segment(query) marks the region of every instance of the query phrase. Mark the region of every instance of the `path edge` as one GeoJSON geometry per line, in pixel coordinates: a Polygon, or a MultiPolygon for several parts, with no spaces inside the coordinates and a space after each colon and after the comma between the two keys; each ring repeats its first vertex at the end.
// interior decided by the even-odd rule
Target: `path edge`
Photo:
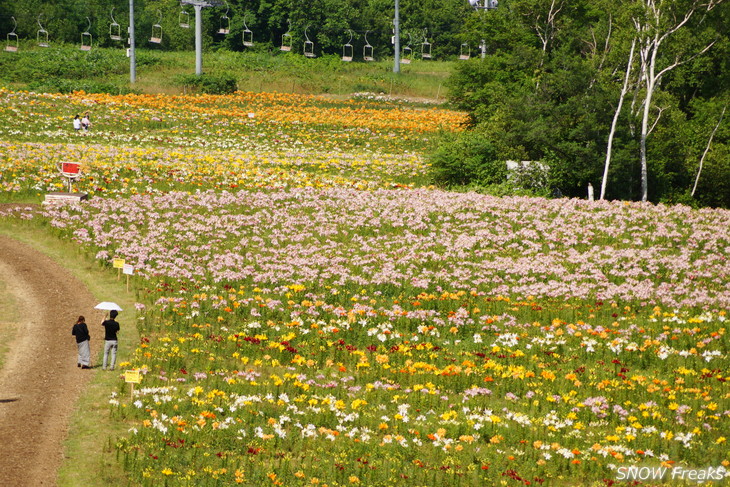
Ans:
{"type": "MultiPolygon", "coordinates": [[[[112,391],[117,391],[124,385],[117,368],[116,373],[99,370],[83,390],[68,421],[68,433],[63,442],[63,461],[56,477],[58,487],[76,487],[80,485],[128,485],[129,481],[121,465],[117,460],[114,444],[116,438],[127,433],[127,425],[113,420],[110,414],[109,398],[112,391]]],[[[86,287],[98,301],[109,300],[109,294],[115,294],[114,300],[125,310],[118,320],[122,325],[119,341],[118,363],[125,361],[133,352],[139,342],[134,289],[127,293],[124,281],[118,281],[116,272],[109,268],[104,268],[75,243],[63,240],[53,235],[50,228],[34,221],[21,221],[11,218],[0,218],[0,234],[24,244],[45,255],[67,270],[86,287]]],[[[90,327],[97,338],[102,333],[96,329],[97,323],[90,321],[90,327]]],[[[91,359],[98,363],[102,356],[96,356],[91,359]]]]}

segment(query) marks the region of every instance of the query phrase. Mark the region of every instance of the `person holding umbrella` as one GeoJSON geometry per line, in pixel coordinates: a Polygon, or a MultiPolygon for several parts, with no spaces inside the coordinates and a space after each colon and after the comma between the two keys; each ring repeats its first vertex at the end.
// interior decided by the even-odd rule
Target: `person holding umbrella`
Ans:
{"type": "Polygon", "coordinates": [[[101,325],[105,328],[105,341],[103,361],[102,369],[107,370],[107,364],[109,364],[109,370],[115,370],[116,355],[118,347],[117,333],[120,329],[120,325],[115,319],[118,314],[118,310],[111,310],[109,314],[110,318],[103,321],[101,325]],[[111,354],[111,359],[109,362],[108,360],[111,354]]]}
{"type": "Polygon", "coordinates": [[[90,369],[90,335],[84,316],[80,316],[72,328],[72,335],[75,336],[78,350],[78,355],[77,366],[83,369],[90,369]]]}

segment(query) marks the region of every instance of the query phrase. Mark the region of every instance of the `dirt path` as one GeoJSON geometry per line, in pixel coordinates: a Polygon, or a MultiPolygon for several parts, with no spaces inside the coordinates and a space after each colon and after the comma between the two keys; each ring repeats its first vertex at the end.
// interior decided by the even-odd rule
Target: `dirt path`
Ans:
{"type": "MultiPolygon", "coordinates": [[[[76,367],[76,345],[71,333],[71,327],[80,313],[90,315],[96,302],[87,289],[69,272],[44,255],[23,244],[0,234],[0,275],[20,309],[16,337],[9,347],[4,366],[0,371],[0,486],[50,486],[56,484],[57,471],[63,459],[63,444],[74,405],[95,370],[83,370],[76,367]]],[[[99,334],[92,329],[92,366],[100,346],[99,334]]]]}

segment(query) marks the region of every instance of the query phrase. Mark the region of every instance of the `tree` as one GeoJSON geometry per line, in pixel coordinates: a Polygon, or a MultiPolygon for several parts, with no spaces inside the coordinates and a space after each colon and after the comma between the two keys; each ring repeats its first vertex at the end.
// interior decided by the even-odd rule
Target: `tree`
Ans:
{"type": "Polygon", "coordinates": [[[652,100],[663,76],[672,70],[709,50],[714,43],[713,41],[687,57],[681,49],[676,49],[673,60],[665,62],[659,53],[673,35],[686,26],[695,14],[702,10],[709,12],[724,0],[709,0],[704,4],[699,0],[684,1],[680,0],[667,1],[657,0],[639,0],[644,10],[632,20],[638,36],[641,80],[644,86],[641,109],[640,155],[641,163],[642,201],[648,201],[647,139],[661,115],[661,109],[655,117],[651,128],[649,124],[652,117],[652,100]]]}
{"type": "Polygon", "coordinates": [[[625,96],[629,90],[631,74],[631,70],[633,61],[636,42],[635,38],[632,42],[622,88],[619,97],[619,101],[612,121],[607,144],[603,176],[601,186],[601,190],[599,199],[603,200],[605,197],[612,151],[614,136],[616,132],[616,128],[623,104],[625,96]]]}

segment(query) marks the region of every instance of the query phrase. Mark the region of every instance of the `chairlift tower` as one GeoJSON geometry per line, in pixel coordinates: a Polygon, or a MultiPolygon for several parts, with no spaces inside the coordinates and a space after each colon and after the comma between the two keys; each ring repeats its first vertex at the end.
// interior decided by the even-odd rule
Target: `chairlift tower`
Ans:
{"type": "Polygon", "coordinates": [[[196,75],[202,75],[202,8],[211,7],[216,7],[224,5],[226,2],[219,0],[181,0],[181,4],[193,5],[195,12],[195,38],[196,60],[196,75]]]}
{"type": "Polygon", "coordinates": [[[395,4],[394,19],[393,23],[394,25],[394,42],[394,60],[393,73],[400,73],[400,32],[399,9],[399,0],[395,0],[395,4]]]}
{"type": "Polygon", "coordinates": [[[136,67],[135,44],[134,14],[134,0],[129,0],[129,15],[128,38],[128,45],[127,54],[130,60],[130,84],[134,84],[136,80],[136,67]]]}
{"type": "MultiPolygon", "coordinates": [[[[468,0],[470,5],[478,11],[484,11],[493,10],[497,9],[498,5],[498,0],[468,0]]],[[[487,46],[486,39],[482,39],[480,43],[481,57],[483,60],[486,56],[486,52],[487,46]]]]}

